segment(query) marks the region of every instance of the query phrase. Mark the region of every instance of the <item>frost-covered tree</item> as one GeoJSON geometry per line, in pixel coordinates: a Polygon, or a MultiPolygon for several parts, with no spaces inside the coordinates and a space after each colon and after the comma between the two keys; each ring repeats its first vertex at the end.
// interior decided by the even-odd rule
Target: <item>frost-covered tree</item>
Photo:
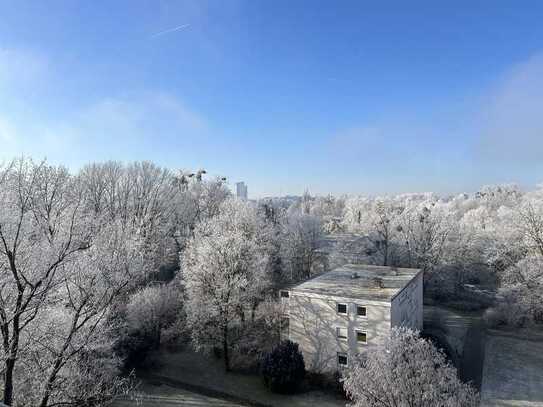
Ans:
{"type": "Polygon", "coordinates": [[[529,255],[518,262],[500,272],[500,286],[498,292],[497,305],[487,312],[486,317],[487,321],[492,325],[498,325],[503,324],[515,326],[523,326],[529,324],[543,322],[543,257],[536,255],[529,255]]]}
{"type": "Polygon", "coordinates": [[[528,194],[524,199],[518,210],[516,218],[517,227],[516,228],[522,240],[522,243],[525,247],[527,252],[532,255],[543,256],[543,199],[538,195],[528,194]]]}
{"type": "Polygon", "coordinates": [[[269,284],[267,269],[268,263],[266,256],[261,247],[259,233],[260,226],[256,210],[250,204],[234,199],[228,199],[220,206],[218,214],[198,225],[183,257],[181,278],[186,290],[187,323],[192,333],[193,345],[199,350],[221,349],[223,354],[225,369],[230,370],[230,349],[236,339],[235,329],[246,322],[246,313],[263,295],[269,284]]]}
{"type": "Polygon", "coordinates": [[[497,210],[501,207],[512,207],[516,206],[523,194],[517,184],[502,184],[500,185],[484,185],[479,191],[475,193],[474,198],[478,201],[480,205],[487,207],[489,210],[493,211],[497,210]]]}
{"type": "Polygon", "coordinates": [[[93,228],[92,223],[82,213],[82,196],[73,179],[64,168],[49,166],[45,163],[35,163],[29,160],[18,160],[10,163],[0,170],[0,281],[2,288],[0,295],[0,329],[2,336],[4,393],[3,398],[5,404],[12,405],[14,398],[14,374],[16,365],[20,360],[23,333],[33,324],[40,312],[48,303],[51,293],[56,287],[61,269],[73,258],[90,247],[93,228]]]}
{"type": "Polygon", "coordinates": [[[345,208],[345,202],[346,198],[345,196],[335,197],[331,194],[323,197],[315,197],[310,206],[310,214],[320,219],[323,226],[323,230],[327,233],[335,233],[343,231],[343,228],[341,222],[345,208]]]}
{"type": "Polygon", "coordinates": [[[69,174],[66,169],[22,159],[12,162],[0,170],[0,281],[2,288],[0,295],[0,330],[2,337],[2,358],[4,378],[4,402],[9,405],[17,404],[47,406],[51,404],[79,404],[91,399],[95,403],[108,399],[127,385],[126,381],[116,379],[118,363],[112,355],[110,314],[113,304],[148,273],[142,242],[144,238],[137,225],[124,223],[119,219],[105,220],[96,214],[94,205],[89,205],[90,195],[79,178],[69,174]],[[111,384],[106,386],[95,386],[101,378],[111,384]]]}
{"type": "Polygon", "coordinates": [[[219,209],[221,205],[231,194],[227,186],[222,178],[217,178],[210,180],[204,180],[195,176],[191,173],[182,173],[174,178],[174,183],[179,189],[180,193],[177,194],[173,202],[174,208],[174,212],[171,218],[175,243],[177,253],[182,253],[186,247],[187,243],[194,235],[195,228],[199,223],[215,216],[219,213],[219,209]]]}
{"type": "Polygon", "coordinates": [[[346,203],[344,223],[347,230],[367,236],[373,244],[375,250],[380,256],[383,265],[390,265],[392,251],[397,247],[397,240],[399,236],[398,229],[400,218],[404,210],[404,203],[398,200],[391,198],[350,198],[346,203]]]}
{"type": "Polygon", "coordinates": [[[85,166],[79,173],[79,179],[86,197],[85,202],[86,210],[98,221],[104,224],[112,221],[121,222],[124,226],[133,228],[146,246],[145,254],[157,269],[163,266],[170,267],[177,264],[177,256],[174,237],[175,229],[173,222],[176,209],[176,201],[180,191],[174,184],[174,177],[171,171],[149,162],[144,161],[131,163],[126,165],[118,162],[94,163],[85,166]]]}
{"type": "Polygon", "coordinates": [[[95,218],[105,224],[114,220],[134,228],[146,245],[145,254],[154,265],[153,271],[164,270],[170,274],[179,266],[178,253],[184,250],[186,242],[192,235],[197,223],[216,214],[221,203],[230,193],[223,179],[219,178],[208,180],[203,179],[203,171],[196,173],[185,171],[174,172],[146,161],[127,164],[112,161],[104,163],[93,163],[85,166],[78,175],[86,196],[85,203],[86,210],[95,218]]]}
{"type": "Polygon", "coordinates": [[[419,337],[418,333],[404,328],[393,328],[390,337],[383,347],[363,355],[355,361],[346,374],[344,386],[346,392],[353,402],[353,407],[396,407],[400,406],[419,407],[433,407],[437,406],[456,407],[478,406],[478,396],[475,390],[470,386],[461,382],[457,376],[456,370],[446,359],[443,353],[438,350],[432,343],[419,337]]]}
{"type": "Polygon", "coordinates": [[[507,320],[517,325],[522,325],[526,322],[543,322],[543,309],[541,305],[543,298],[543,195],[539,189],[524,196],[518,208],[509,209],[504,221],[506,225],[501,229],[509,232],[510,249],[516,247],[516,258],[522,255],[521,259],[501,270],[499,275],[501,283],[500,294],[501,303],[505,303],[502,309],[506,309],[507,304],[511,304],[516,311],[508,315],[507,320]]]}
{"type": "Polygon", "coordinates": [[[285,268],[285,278],[291,281],[298,281],[302,279],[309,278],[322,260],[322,256],[318,252],[323,235],[322,224],[319,218],[311,215],[296,212],[288,215],[284,221],[281,239],[281,251],[285,268]]]}
{"type": "Polygon", "coordinates": [[[408,204],[402,213],[396,229],[401,235],[403,240],[403,247],[406,259],[405,262],[407,266],[421,268],[426,270],[430,270],[441,261],[445,253],[446,246],[454,225],[450,217],[446,206],[442,205],[438,202],[424,201],[419,203],[408,204]]]}
{"type": "Polygon", "coordinates": [[[89,248],[63,265],[57,272],[56,286],[52,290],[46,307],[38,313],[37,321],[27,332],[26,338],[30,345],[27,350],[28,357],[24,358],[26,367],[33,367],[34,374],[26,384],[28,388],[22,392],[28,400],[32,394],[36,400],[30,404],[45,407],[49,405],[86,403],[92,401],[96,403],[109,400],[127,389],[125,380],[118,381],[119,388],[109,387],[108,391],[92,385],[91,373],[108,376],[114,379],[119,373],[120,362],[111,355],[116,327],[111,318],[114,311],[114,304],[140,281],[147,271],[144,257],[141,253],[140,246],[132,230],[128,230],[116,223],[111,223],[95,235],[89,248]],[[91,367],[102,364],[110,367],[110,371],[98,372],[91,367]],[[81,384],[84,376],[89,379],[84,392],[81,384]],[[89,364],[91,358],[96,360],[89,364]]]}
{"type": "Polygon", "coordinates": [[[153,345],[156,349],[160,344],[162,331],[175,323],[182,315],[182,293],[175,282],[170,283],[146,286],[132,294],[126,308],[128,325],[128,329],[153,338],[153,345]]]}

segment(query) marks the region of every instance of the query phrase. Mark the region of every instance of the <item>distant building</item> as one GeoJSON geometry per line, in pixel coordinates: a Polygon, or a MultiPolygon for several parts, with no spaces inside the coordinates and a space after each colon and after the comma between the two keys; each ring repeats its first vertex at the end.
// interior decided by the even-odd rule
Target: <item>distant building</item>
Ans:
{"type": "Polygon", "coordinates": [[[299,344],[308,370],[321,373],[337,371],[349,365],[351,356],[369,351],[377,346],[382,345],[389,335],[392,327],[402,326],[418,330],[423,329],[423,272],[418,269],[396,268],[391,267],[348,264],[317,276],[292,287],[280,291],[280,297],[286,311],[282,325],[282,336],[299,344]]]}
{"type": "Polygon", "coordinates": [[[237,198],[244,200],[247,200],[248,198],[248,192],[246,184],[243,182],[240,182],[236,183],[236,194],[237,198]]]}

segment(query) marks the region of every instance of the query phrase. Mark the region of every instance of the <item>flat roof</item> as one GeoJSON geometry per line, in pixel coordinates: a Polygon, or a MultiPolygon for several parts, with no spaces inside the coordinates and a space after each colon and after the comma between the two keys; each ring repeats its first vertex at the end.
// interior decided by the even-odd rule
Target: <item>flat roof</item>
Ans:
{"type": "Polygon", "coordinates": [[[309,293],[329,296],[382,301],[390,301],[421,271],[420,269],[402,268],[356,264],[347,264],[328,272],[323,273],[297,285],[290,287],[290,291],[300,293],[309,293]]]}

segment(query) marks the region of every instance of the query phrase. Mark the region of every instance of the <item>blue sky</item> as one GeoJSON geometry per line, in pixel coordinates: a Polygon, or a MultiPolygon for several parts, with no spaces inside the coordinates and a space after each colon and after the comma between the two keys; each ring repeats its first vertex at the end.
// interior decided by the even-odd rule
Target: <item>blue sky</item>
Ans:
{"type": "Polygon", "coordinates": [[[543,179],[543,1],[370,2],[357,1],[203,1],[0,1],[0,158],[26,155],[68,165],[73,171],[88,161],[148,159],[172,168],[205,168],[212,174],[228,176],[230,182],[247,181],[250,196],[311,193],[354,193],[373,194],[418,191],[455,192],[476,190],[482,184],[515,182],[529,188],[543,179]]]}

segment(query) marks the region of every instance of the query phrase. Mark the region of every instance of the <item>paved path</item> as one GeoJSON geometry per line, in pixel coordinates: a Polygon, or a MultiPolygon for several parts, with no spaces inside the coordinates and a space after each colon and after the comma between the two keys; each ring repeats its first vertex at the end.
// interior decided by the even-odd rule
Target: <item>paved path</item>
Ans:
{"type": "Polygon", "coordinates": [[[511,335],[503,334],[492,330],[487,336],[486,354],[481,395],[482,399],[481,406],[486,407],[543,407],[543,343],[538,336],[525,333],[526,337],[521,339],[511,335]]]}
{"type": "Polygon", "coordinates": [[[470,323],[465,338],[462,357],[459,370],[462,380],[466,382],[471,382],[479,391],[481,388],[483,373],[483,368],[485,356],[486,330],[482,318],[474,318],[470,323]]]}
{"type": "Polygon", "coordinates": [[[114,403],[114,407],[131,407],[135,406],[142,407],[157,407],[161,406],[170,407],[168,406],[177,407],[183,406],[190,407],[202,407],[206,406],[215,407],[245,407],[245,405],[217,398],[195,393],[181,388],[176,388],[166,385],[144,383],[141,388],[141,393],[137,401],[133,400],[120,400],[114,403]]]}
{"type": "Polygon", "coordinates": [[[424,306],[424,332],[429,335],[437,339],[440,345],[445,347],[454,364],[457,368],[461,379],[466,382],[471,382],[477,389],[481,388],[485,352],[486,330],[480,313],[472,312],[461,312],[436,306],[424,306]]]}

